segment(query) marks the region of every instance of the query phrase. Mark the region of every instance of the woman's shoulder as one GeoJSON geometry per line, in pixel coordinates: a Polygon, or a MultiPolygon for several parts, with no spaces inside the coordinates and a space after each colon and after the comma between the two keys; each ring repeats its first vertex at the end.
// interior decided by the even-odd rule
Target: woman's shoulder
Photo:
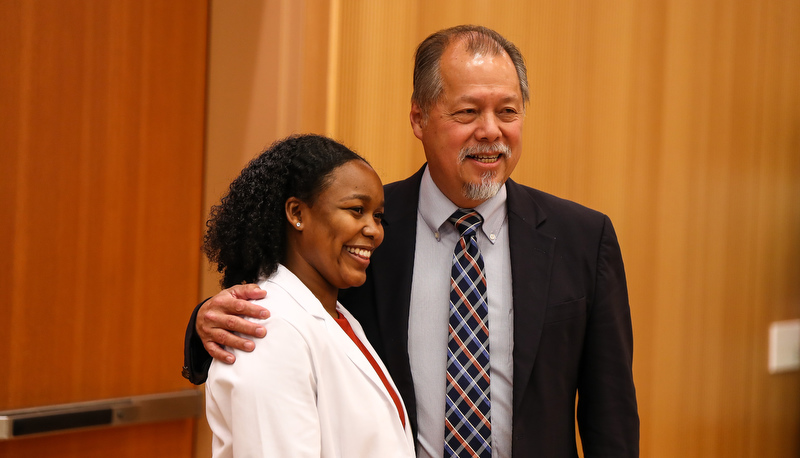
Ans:
{"type": "Polygon", "coordinates": [[[267,326],[276,321],[287,322],[297,327],[308,327],[318,322],[323,315],[324,310],[315,296],[296,276],[283,266],[279,266],[279,269],[268,278],[259,281],[259,287],[267,293],[264,299],[252,301],[270,311],[270,317],[266,319],[252,319],[250,320],[267,326]]]}

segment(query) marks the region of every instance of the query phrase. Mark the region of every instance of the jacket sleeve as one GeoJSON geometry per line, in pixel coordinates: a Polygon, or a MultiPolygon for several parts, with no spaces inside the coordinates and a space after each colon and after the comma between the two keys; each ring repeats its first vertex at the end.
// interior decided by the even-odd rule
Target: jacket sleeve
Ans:
{"type": "Polygon", "coordinates": [[[639,457],[639,418],[632,369],[633,338],[631,317],[624,269],[620,247],[610,220],[606,216],[598,252],[594,300],[589,311],[579,380],[577,417],[585,457],[639,457]]]}
{"type": "Polygon", "coordinates": [[[191,316],[185,333],[184,354],[184,364],[182,370],[182,375],[192,383],[198,385],[205,383],[212,358],[205,349],[196,331],[196,324],[197,314],[200,308],[208,299],[207,299],[196,306],[191,316]]]}

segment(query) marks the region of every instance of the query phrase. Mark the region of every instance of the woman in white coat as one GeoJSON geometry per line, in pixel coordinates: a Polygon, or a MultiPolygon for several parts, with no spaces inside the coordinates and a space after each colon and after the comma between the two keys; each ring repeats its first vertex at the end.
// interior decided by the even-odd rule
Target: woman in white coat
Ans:
{"type": "Polygon", "coordinates": [[[271,316],[259,322],[267,328],[268,338],[256,340],[253,352],[234,351],[237,361],[233,366],[213,361],[206,386],[207,418],[213,433],[213,456],[218,457],[414,457],[414,444],[404,405],[384,366],[370,345],[357,321],[337,302],[338,289],[364,284],[371,254],[382,241],[383,190],[379,177],[365,160],[342,145],[322,136],[304,135],[280,140],[251,162],[233,182],[220,205],[213,207],[204,243],[204,252],[223,274],[222,287],[257,281],[268,295],[257,303],[269,308],[271,316]]]}

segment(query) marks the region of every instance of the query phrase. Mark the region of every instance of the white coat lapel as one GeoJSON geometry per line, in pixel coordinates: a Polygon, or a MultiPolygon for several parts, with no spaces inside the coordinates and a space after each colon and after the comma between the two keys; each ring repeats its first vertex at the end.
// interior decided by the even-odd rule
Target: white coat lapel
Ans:
{"type": "MultiPolygon", "coordinates": [[[[356,336],[365,346],[385,376],[391,387],[399,397],[399,392],[382,361],[378,355],[371,349],[365,334],[359,323],[341,304],[337,304],[337,309],[341,315],[347,319],[356,336]]],[[[348,355],[362,370],[382,391],[390,402],[394,402],[377,373],[358,347],[352,341],[340,327],[335,323],[355,351],[352,355],[348,350],[348,355]],[[359,360],[363,364],[358,364],[359,360]]]]}
{"type": "MultiPolygon", "coordinates": [[[[386,391],[382,382],[366,357],[353,341],[333,318],[326,314],[325,320],[328,331],[338,347],[342,349],[353,364],[378,388],[382,391],[386,391]]],[[[354,319],[350,316],[345,316],[352,327],[354,319]]],[[[341,310],[341,306],[336,307],[341,310]]]]}
{"type": "MultiPolygon", "coordinates": [[[[335,320],[327,312],[316,297],[288,268],[279,264],[278,269],[269,280],[278,284],[305,310],[317,319],[323,321],[327,331],[336,345],[360,371],[363,375],[369,379],[378,391],[382,393],[390,403],[394,402],[379,377],[368,360],[358,347],[335,320]]],[[[337,309],[348,320],[356,335],[362,342],[367,342],[363,331],[352,315],[337,303],[337,309]]],[[[387,376],[388,380],[388,372],[382,364],[378,356],[372,353],[373,357],[387,376]]],[[[393,389],[397,390],[390,378],[389,379],[393,389]]]]}

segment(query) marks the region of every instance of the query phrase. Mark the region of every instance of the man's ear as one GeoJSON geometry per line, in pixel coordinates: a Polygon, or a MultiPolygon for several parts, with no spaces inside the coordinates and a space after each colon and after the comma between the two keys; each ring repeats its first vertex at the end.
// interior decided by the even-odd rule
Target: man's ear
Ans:
{"type": "Polygon", "coordinates": [[[410,120],[412,128],[414,134],[418,139],[422,140],[423,136],[423,129],[425,121],[425,116],[420,108],[416,103],[412,102],[410,114],[410,120]]]}
{"type": "Polygon", "coordinates": [[[285,206],[285,210],[286,218],[289,224],[293,227],[298,230],[302,230],[303,225],[302,218],[302,214],[304,205],[297,197],[291,197],[287,199],[285,206]]]}

